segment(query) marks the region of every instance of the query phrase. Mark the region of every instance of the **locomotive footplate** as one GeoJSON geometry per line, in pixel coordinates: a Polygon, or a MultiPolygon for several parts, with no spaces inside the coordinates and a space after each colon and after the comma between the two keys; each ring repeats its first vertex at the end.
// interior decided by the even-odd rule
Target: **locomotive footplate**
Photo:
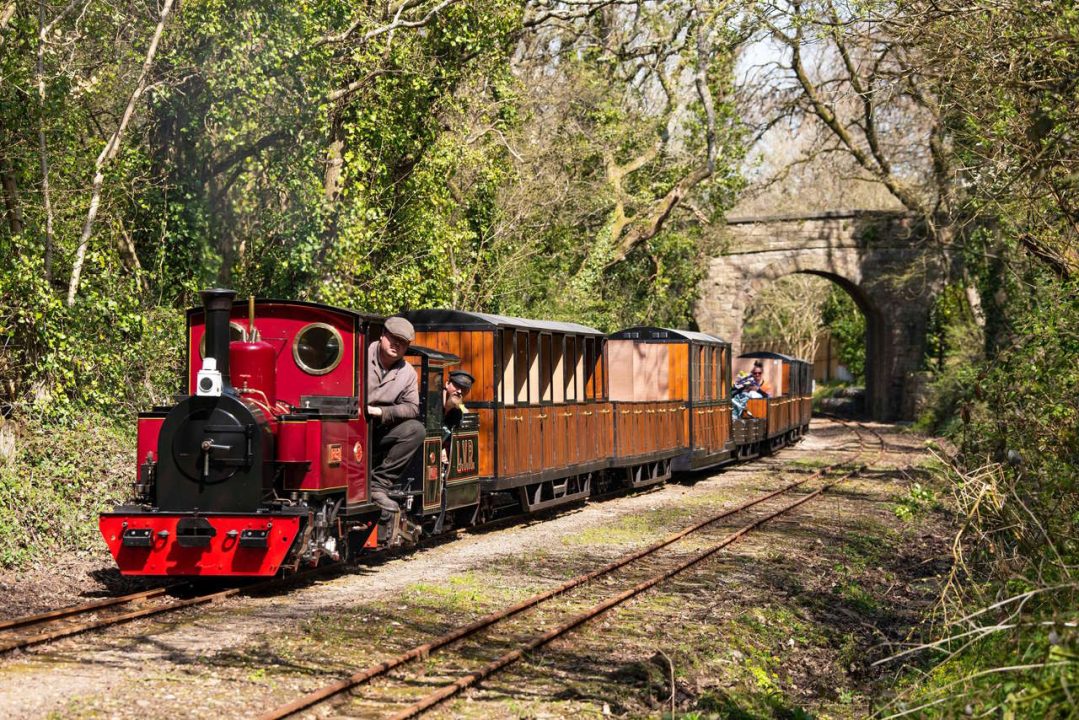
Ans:
{"type": "Polygon", "coordinates": [[[214,514],[135,512],[118,512],[103,514],[99,521],[99,528],[123,575],[180,576],[272,576],[278,572],[298,537],[307,513],[286,512],[239,514],[214,514]]]}

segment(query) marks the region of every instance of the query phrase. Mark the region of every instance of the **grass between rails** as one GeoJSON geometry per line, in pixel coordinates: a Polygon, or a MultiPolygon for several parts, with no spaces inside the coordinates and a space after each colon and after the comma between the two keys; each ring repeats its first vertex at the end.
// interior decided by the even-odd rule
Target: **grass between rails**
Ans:
{"type": "Polygon", "coordinates": [[[441,710],[440,717],[664,717],[672,715],[670,673],[674,672],[673,716],[681,718],[854,718],[866,716],[889,692],[890,678],[869,664],[912,633],[938,594],[944,550],[940,515],[928,514],[911,523],[899,520],[891,510],[906,488],[874,481],[857,485],[843,502],[851,527],[835,526],[831,508],[807,509],[809,528],[783,525],[737,547],[733,556],[648,593],[563,640],[441,710]]]}

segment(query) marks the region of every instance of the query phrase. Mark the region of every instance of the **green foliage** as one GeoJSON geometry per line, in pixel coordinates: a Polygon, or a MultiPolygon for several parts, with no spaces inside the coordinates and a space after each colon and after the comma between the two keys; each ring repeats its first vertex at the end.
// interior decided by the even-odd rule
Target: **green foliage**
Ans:
{"type": "Polygon", "coordinates": [[[125,498],[134,475],[134,430],[130,423],[117,424],[114,418],[96,414],[86,416],[66,427],[32,421],[15,425],[18,451],[15,457],[0,465],[0,567],[18,567],[55,553],[87,550],[101,547],[96,523],[98,514],[125,498]]]}
{"type": "MultiPolygon", "coordinates": [[[[645,26],[684,68],[692,67],[699,49],[679,43],[678,23],[693,27],[688,37],[708,37],[707,79],[714,99],[717,159],[711,178],[687,190],[693,211],[674,207],[661,230],[617,259],[596,247],[613,248],[617,196],[628,219],[642,217],[700,163],[707,117],[697,92],[678,74],[681,96],[663,114],[650,110],[653,87],[637,88],[615,41],[602,51],[573,29],[525,26],[526,5],[508,0],[407,3],[394,30],[394,8],[331,0],[297,3],[209,0],[177,3],[168,19],[143,92],[133,96],[158,18],[142,7],[44,1],[40,6],[49,29],[42,44],[38,14],[20,9],[3,29],[0,47],[0,258],[0,412],[32,427],[67,429],[98,413],[130,424],[136,411],[167,400],[178,385],[184,343],[182,308],[196,303],[198,289],[219,284],[261,296],[309,299],[381,313],[437,305],[584,321],[607,329],[642,321],[688,326],[710,244],[701,223],[719,221],[740,184],[741,131],[730,95],[734,48],[740,40],[720,14],[704,15],[685,2],[650,9],[634,30],[627,15],[603,30],[628,42],[645,26]],[[102,166],[100,204],[94,223],[87,225],[97,161],[130,105],[131,115],[115,155],[102,166]],[[614,191],[604,159],[626,164],[673,134],[677,140],[623,178],[619,194],[614,191]],[[528,43],[541,48],[562,47],[566,54],[523,61],[518,51],[528,43]],[[66,301],[86,227],[89,232],[73,304],[66,301]]],[[[76,466],[57,464],[50,482],[62,483],[78,474],[76,466]]],[[[39,461],[29,449],[15,460],[12,478],[39,461]]]]}
{"type": "Polygon", "coordinates": [[[916,515],[936,504],[936,496],[933,490],[917,482],[913,482],[909,490],[907,496],[903,497],[894,509],[895,516],[905,521],[913,520],[916,515]]]}
{"type": "Polygon", "coordinates": [[[853,376],[855,384],[865,384],[866,327],[865,317],[848,293],[837,286],[833,286],[823,306],[821,313],[824,324],[828,329],[837,346],[837,353],[840,361],[853,376]]]}
{"type": "MultiPolygon", "coordinates": [[[[985,361],[947,363],[934,387],[956,408],[956,415],[946,426],[959,451],[944,472],[965,523],[957,548],[956,578],[969,577],[977,582],[955,583],[946,599],[947,618],[965,616],[992,605],[992,609],[978,614],[976,624],[986,630],[943,644],[942,649],[956,651],[934,667],[927,682],[911,682],[902,695],[905,708],[926,706],[919,713],[929,717],[995,713],[1002,717],[1070,718],[1078,711],[1070,689],[1079,681],[1076,586],[1072,569],[1079,560],[1079,492],[1079,365],[1079,284],[1061,281],[1042,264],[1011,254],[1006,260],[1013,278],[995,298],[1000,325],[1009,329],[997,352],[985,361]],[[1001,598],[1017,598],[999,605],[1001,598]]],[[[970,622],[944,623],[939,626],[939,637],[971,632],[970,622]]]]}

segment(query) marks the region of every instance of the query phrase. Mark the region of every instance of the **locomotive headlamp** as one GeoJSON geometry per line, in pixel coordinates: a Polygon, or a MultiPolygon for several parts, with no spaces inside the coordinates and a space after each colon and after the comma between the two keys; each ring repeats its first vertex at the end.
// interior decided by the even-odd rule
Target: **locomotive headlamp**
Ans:
{"type": "Polygon", "coordinates": [[[223,381],[221,373],[217,370],[217,362],[215,358],[207,356],[203,360],[203,365],[197,374],[196,389],[197,395],[202,396],[221,396],[223,389],[223,381]]]}

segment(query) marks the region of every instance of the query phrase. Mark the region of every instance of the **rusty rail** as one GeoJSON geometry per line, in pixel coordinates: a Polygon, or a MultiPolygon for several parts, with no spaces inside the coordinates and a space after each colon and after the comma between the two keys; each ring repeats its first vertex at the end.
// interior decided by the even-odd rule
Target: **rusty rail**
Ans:
{"type": "MultiPolygon", "coordinates": [[[[416,716],[476,684],[520,659],[528,653],[541,647],[592,619],[709,558],[726,547],[734,543],[753,530],[819,496],[832,487],[864,471],[867,466],[863,465],[807,495],[768,515],[751,522],[730,534],[718,543],[698,553],[691,558],[616,595],[571,618],[557,627],[534,637],[523,646],[505,654],[481,668],[431,693],[404,709],[390,716],[388,720],[406,720],[416,716]]],[[[880,442],[880,451],[876,462],[883,456],[884,444],[878,433],[871,430],[880,442]]],[[[859,433],[859,443],[861,450],[866,446],[859,433]]]]}
{"type": "MultiPolygon", "coordinates": [[[[334,563],[326,566],[295,575],[270,580],[243,587],[233,588],[130,612],[71,625],[65,625],[32,635],[20,636],[0,642],[0,654],[70,636],[139,619],[196,606],[220,601],[239,594],[252,594],[286,586],[339,567],[341,563],[334,563]]],[[[66,620],[145,599],[160,597],[184,586],[177,586],[160,588],[124,596],[5,621],[0,626],[0,630],[9,633],[20,628],[30,628],[35,625],[48,626],[66,620]]]]}
{"type": "MultiPolygon", "coordinates": [[[[364,669],[344,679],[318,689],[260,716],[258,720],[280,720],[386,674],[414,660],[427,657],[431,653],[584,584],[654,553],[711,524],[785,493],[821,476],[844,463],[834,463],[802,479],[717,514],[673,534],[651,545],[632,553],[590,572],[571,579],[551,589],[532,596],[508,608],[487,615],[477,620],[400,654],[364,669]]],[[[774,516],[773,515],[745,527],[708,554],[714,553],[774,516]]],[[[852,472],[782,510],[781,514],[811,499],[852,474],[852,472]]],[[[517,659],[518,655],[495,668],[491,673],[517,659]]],[[[864,451],[864,442],[859,434],[859,455],[864,451]]],[[[531,647],[510,654],[527,652],[531,647]]],[[[458,688],[445,697],[460,692],[458,688]]],[[[457,686],[458,682],[440,691],[457,686]]],[[[573,626],[578,625],[585,620],[578,620],[573,626]]],[[[472,682],[488,676],[489,672],[472,682]]]]}

